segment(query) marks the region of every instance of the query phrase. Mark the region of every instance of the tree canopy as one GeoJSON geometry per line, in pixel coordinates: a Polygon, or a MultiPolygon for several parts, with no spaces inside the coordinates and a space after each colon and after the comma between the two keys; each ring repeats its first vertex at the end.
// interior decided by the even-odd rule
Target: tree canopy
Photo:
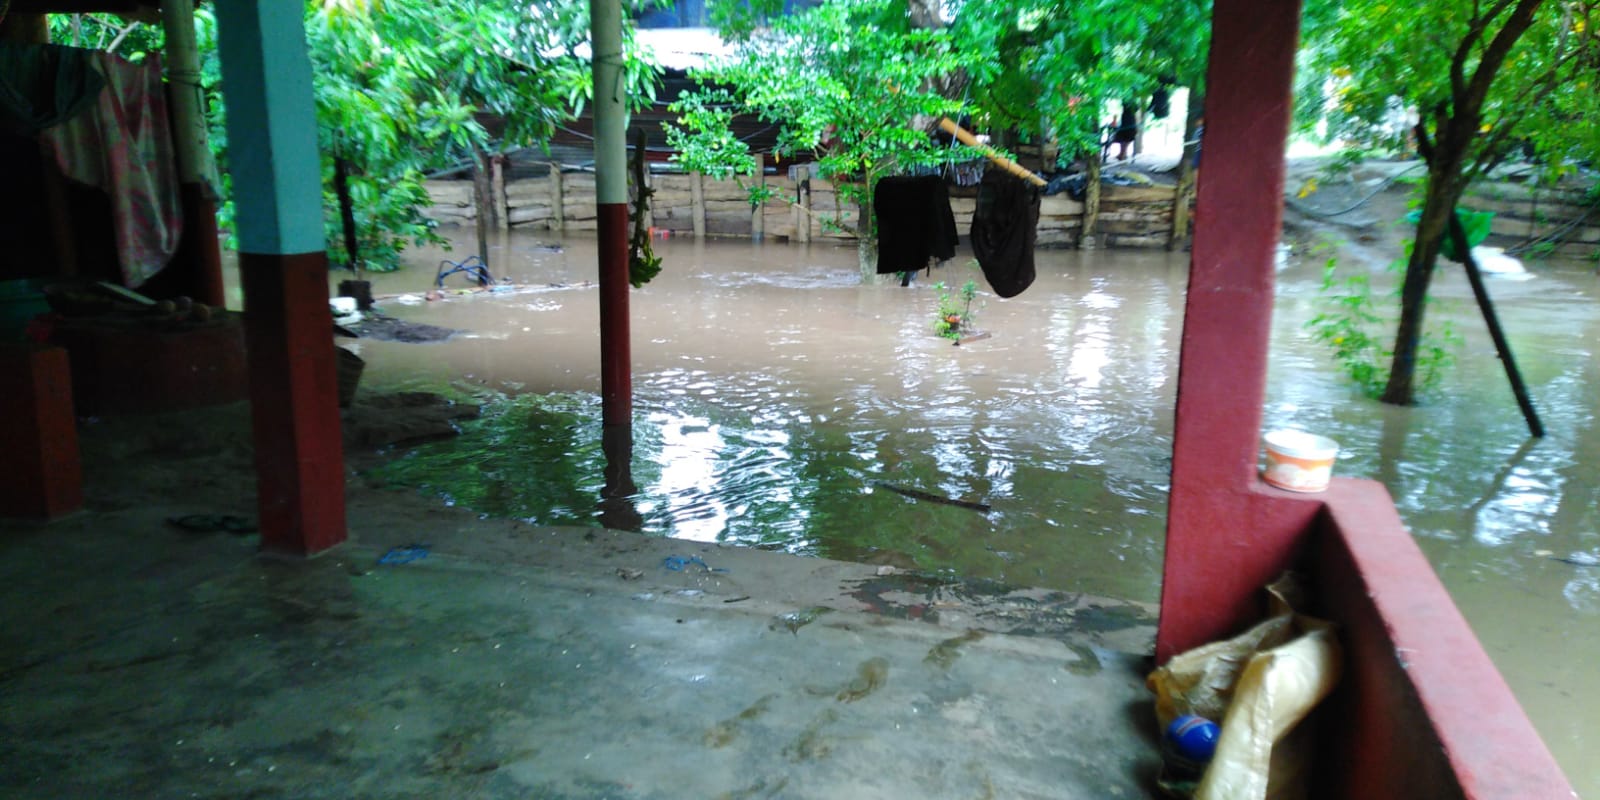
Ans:
{"type": "MultiPolygon", "coordinates": [[[[477,151],[546,144],[560,123],[578,114],[592,95],[592,75],[585,47],[589,36],[588,2],[557,0],[532,5],[500,0],[313,0],[305,4],[305,27],[324,170],[325,220],[330,241],[339,241],[339,219],[333,194],[334,158],[344,159],[350,166],[349,186],[354,202],[363,260],[373,269],[393,269],[408,241],[441,241],[421,212],[429,203],[423,174],[467,160],[477,151]]],[[[126,23],[111,15],[58,15],[52,19],[52,39],[111,49],[136,59],[161,47],[160,26],[126,23]]],[[[211,144],[220,164],[226,166],[227,148],[215,19],[209,7],[196,12],[197,42],[208,100],[211,144]]],[[[656,68],[634,54],[630,37],[627,62],[628,96],[639,105],[655,95],[656,68]]],[[[328,250],[335,264],[347,260],[342,247],[328,250]]],[[[223,225],[231,224],[231,209],[225,204],[221,214],[223,225]]]]}
{"type": "MultiPolygon", "coordinates": [[[[1133,98],[1141,104],[1159,87],[1200,86],[1209,42],[1209,1],[1171,0],[1145,4],[1114,3],[1109,0],[998,0],[994,2],[919,0],[835,0],[786,16],[779,0],[724,0],[711,7],[726,36],[739,44],[736,57],[695,74],[703,88],[679,101],[676,109],[686,116],[671,135],[684,167],[713,174],[747,174],[754,164],[746,147],[728,132],[734,113],[754,114],[780,127],[778,156],[815,152],[824,175],[842,183],[861,205],[878,177],[974,156],[969,150],[943,146],[929,134],[940,117],[970,120],[975,127],[1024,142],[1050,140],[1059,143],[1063,160],[1098,156],[1104,133],[1100,123],[1109,101],[1133,98]]],[[[870,239],[870,214],[862,213],[861,241],[870,239]]]]}
{"type": "Polygon", "coordinates": [[[1600,157],[1600,94],[1593,83],[1600,78],[1600,5],[1592,0],[1458,0],[1405,4],[1382,0],[1319,0],[1308,7],[1306,33],[1310,69],[1332,93],[1326,106],[1337,130],[1382,131],[1387,123],[1391,137],[1411,137],[1429,167],[1416,239],[1408,257],[1402,294],[1401,317],[1384,401],[1410,405],[1428,284],[1453,212],[1469,184],[1525,145],[1536,151],[1548,176],[1572,170],[1578,161],[1600,157]]]}

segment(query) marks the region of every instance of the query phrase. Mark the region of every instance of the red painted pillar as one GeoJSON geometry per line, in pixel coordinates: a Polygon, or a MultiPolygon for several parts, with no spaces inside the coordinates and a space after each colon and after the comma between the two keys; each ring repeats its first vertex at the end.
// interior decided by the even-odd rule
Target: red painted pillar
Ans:
{"type": "Polygon", "coordinates": [[[627,122],[623,68],[621,0],[595,0],[590,3],[594,85],[605,88],[594,94],[597,221],[601,342],[602,410],[604,426],[632,426],[631,355],[629,316],[628,222],[625,130],[627,122]]]}
{"type": "Polygon", "coordinates": [[[262,549],[309,556],[345,540],[344,472],[331,315],[329,308],[320,170],[310,62],[306,53],[301,5],[270,0],[234,0],[216,5],[230,144],[230,162],[237,212],[258,490],[262,549]]]}
{"type": "Polygon", "coordinates": [[[1261,612],[1260,589],[1292,561],[1320,504],[1266,487],[1256,476],[1273,296],[1273,258],[1280,231],[1287,137],[1300,5],[1296,0],[1215,0],[1205,106],[1206,129],[1181,354],[1157,661],[1231,633],[1256,620],[1261,612]]]}
{"type": "Polygon", "coordinates": [[[331,313],[328,304],[326,253],[314,252],[294,255],[239,254],[239,261],[245,297],[246,340],[251,382],[251,400],[262,549],[300,555],[316,554],[346,539],[345,482],[331,313]]]}
{"type": "Polygon", "coordinates": [[[0,347],[0,376],[4,376],[6,388],[0,391],[0,455],[6,462],[5,477],[0,483],[0,517],[51,520],[81,509],[83,505],[82,477],[67,351],[61,348],[26,345],[4,345],[0,347]]]}
{"type": "Polygon", "coordinates": [[[599,255],[600,332],[603,424],[607,426],[632,426],[632,407],[628,248],[628,209],[625,203],[597,204],[597,228],[599,255]]]}

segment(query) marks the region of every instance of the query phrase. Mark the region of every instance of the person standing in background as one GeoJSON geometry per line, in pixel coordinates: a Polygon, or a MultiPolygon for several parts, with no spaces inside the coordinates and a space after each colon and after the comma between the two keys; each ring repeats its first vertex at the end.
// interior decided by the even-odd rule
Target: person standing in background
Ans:
{"type": "Polygon", "coordinates": [[[1117,161],[1128,160],[1130,147],[1137,137],[1138,133],[1137,101],[1129,100],[1124,100],[1122,104],[1122,111],[1120,121],[1113,135],[1112,141],[1119,146],[1117,161]]]}

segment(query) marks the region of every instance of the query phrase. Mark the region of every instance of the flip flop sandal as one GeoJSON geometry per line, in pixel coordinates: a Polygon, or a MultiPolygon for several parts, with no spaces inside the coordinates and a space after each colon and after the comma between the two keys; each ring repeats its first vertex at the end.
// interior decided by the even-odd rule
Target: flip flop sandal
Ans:
{"type": "Polygon", "coordinates": [[[168,524],[190,533],[208,533],[225,532],[239,536],[257,531],[256,525],[250,520],[241,516],[227,515],[195,514],[168,518],[168,524]]]}

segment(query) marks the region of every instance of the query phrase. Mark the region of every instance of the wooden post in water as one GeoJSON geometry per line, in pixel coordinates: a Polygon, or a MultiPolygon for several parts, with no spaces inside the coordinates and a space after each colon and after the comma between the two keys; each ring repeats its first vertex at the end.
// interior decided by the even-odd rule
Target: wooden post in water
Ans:
{"type": "Polygon", "coordinates": [[[491,193],[494,212],[495,226],[501,230],[510,229],[510,209],[506,183],[506,171],[507,157],[502,153],[497,153],[490,157],[490,175],[491,193]]]}
{"type": "Polygon", "coordinates": [[[799,166],[796,171],[796,200],[794,208],[795,232],[795,240],[807,244],[811,239],[811,230],[809,166],[799,166]]]}
{"type": "Polygon", "coordinates": [[[1200,148],[1196,135],[1201,112],[1200,101],[1191,89],[1186,116],[1183,147],[1181,153],[1172,213],[1173,225],[1167,246],[1168,251],[1180,250],[1189,239],[1190,208],[1194,201],[1196,170],[1194,162],[1200,148]]]}
{"type": "Polygon", "coordinates": [[[486,267],[490,262],[488,251],[488,230],[494,223],[494,201],[491,195],[491,182],[489,174],[489,154],[481,149],[475,148],[473,152],[473,183],[474,215],[478,257],[486,267]]]}
{"type": "Polygon", "coordinates": [[[1096,242],[1094,234],[1099,212],[1101,189],[1101,164],[1100,153],[1095,152],[1088,155],[1086,161],[1087,168],[1085,194],[1078,244],[1078,248],[1084,250],[1096,249],[1096,242]]]}
{"type": "Polygon", "coordinates": [[[561,166],[558,162],[551,162],[549,179],[552,183],[552,212],[551,229],[558,232],[564,231],[564,187],[561,166]]]}
{"type": "Polygon", "coordinates": [[[691,216],[694,236],[698,239],[703,239],[706,234],[706,208],[704,194],[704,175],[699,172],[692,172],[690,176],[691,200],[691,216]]]}
{"type": "MultiPolygon", "coordinates": [[[[762,241],[764,237],[764,202],[756,202],[752,204],[751,237],[753,241],[762,241]]],[[[755,154],[756,184],[758,191],[765,188],[765,162],[763,154],[755,154]]]]}

